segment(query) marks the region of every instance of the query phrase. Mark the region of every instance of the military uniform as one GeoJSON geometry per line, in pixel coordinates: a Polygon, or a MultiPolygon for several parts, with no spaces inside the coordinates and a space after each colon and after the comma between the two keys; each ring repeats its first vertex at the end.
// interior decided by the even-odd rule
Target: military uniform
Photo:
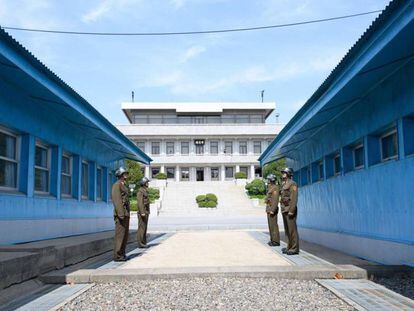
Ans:
{"type": "Polygon", "coordinates": [[[119,180],[113,184],[112,189],[112,199],[114,207],[115,234],[114,241],[114,260],[126,259],[125,251],[128,239],[129,232],[130,210],[130,206],[128,190],[124,183],[119,180]]]}
{"type": "Polygon", "coordinates": [[[299,239],[296,222],[297,214],[297,209],[298,189],[297,185],[292,179],[288,179],[283,182],[281,188],[281,210],[283,218],[285,233],[288,243],[287,247],[287,251],[293,253],[299,253],[299,239]]]}
{"type": "Polygon", "coordinates": [[[148,194],[148,190],[145,186],[141,186],[137,194],[138,219],[138,226],[137,239],[139,247],[145,247],[147,243],[147,230],[148,220],[150,212],[150,203],[148,194]],[[141,215],[145,214],[145,216],[141,215]]]}
{"type": "Polygon", "coordinates": [[[270,238],[270,242],[273,243],[280,244],[280,238],[279,229],[277,221],[278,210],[279,196],[279,192],[280,190],[278,185],[270,183],[268,187],[267,195],[266,200],[266,210],[269,230],[270,238]]]}

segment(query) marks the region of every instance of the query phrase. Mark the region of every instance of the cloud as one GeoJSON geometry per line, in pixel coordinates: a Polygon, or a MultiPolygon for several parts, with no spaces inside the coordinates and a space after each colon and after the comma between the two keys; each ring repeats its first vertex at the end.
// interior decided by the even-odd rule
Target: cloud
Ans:
{"type": "Polygon", "coordinates": [[[196,45],[197,46],[193,46],[186,50],[183,56],[182,57],[181,62],[184,63],[197,56],[201,54],[206,51],[206,48],[204,46],[196,45]]]}
{"type": "Polygon", "coordinates": [[[98,21],[98,20],[108,16],[109,14],[113,14],[116,11],[122,11],[134,5],[138,4],[142,0],[103,0],[97,6],[93,8],[85,14],[81,18],[84,23],[89,23],[98,21]]]}

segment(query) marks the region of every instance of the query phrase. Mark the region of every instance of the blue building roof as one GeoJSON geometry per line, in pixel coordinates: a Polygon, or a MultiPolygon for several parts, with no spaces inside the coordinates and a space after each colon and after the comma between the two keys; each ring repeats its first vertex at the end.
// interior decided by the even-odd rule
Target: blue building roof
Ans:
{"type": "Polygon", "coordinates": [[[41,62],[32,54],[0,27],[0,63],[2,66],[2,74],[7,77],[7,83],[15,86],[19,89],[29,94],[31,101],[26,104],[39,105],[39,108],[47,107],[48,115],[49,118],[56,118],[83,132],[89,139],[93,139],[101,144],[106,156],[106,161],[114,161],[126,158],[149,164],[152,160],[105,118],[90,104],[67,84],[41,62]]]}
{"type": "Polygon", "coordinates": [[[412,38],[414,33],[414,1],[393,0],[352,47],[336,67],[322,84],[295,115],[259,158],[261,165],[283,158],[298,159],[300,155],[300,146],[311,139],[317,139],[317,133],[322,130],[329,123],[340,117],[343,112],[357,104],[363,104],[362,99],[372,88],[396,70],[414,58],[412,52],[414,45],[412,38]]]}

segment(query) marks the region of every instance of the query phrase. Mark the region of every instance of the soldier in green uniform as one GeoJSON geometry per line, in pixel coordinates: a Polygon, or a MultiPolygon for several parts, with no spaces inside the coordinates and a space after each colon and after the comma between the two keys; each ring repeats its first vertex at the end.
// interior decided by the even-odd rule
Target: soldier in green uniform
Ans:
{"type": "Polygon", "coordinates": [[[144,177],[140,182],[141,187],[139,189],[137,194],[138,220],[138,226],[137,239],[139,248],[148,248],[147,243],[147,232],[148,220],[150,212],[150,202],[148,194],[149,180],[148,178],[144,177]]]}
{"type": "Polygon", "coordinates": [[[287,238],[287,248],[282,249],[282,252],[288,255],[295,255],[299,253],[299,239],[296,222],[297,216],[297,210],[298,188],[296,183],[292,180],[293,172],[292,168],[286,168],[281,171],[283,180],[281,188],[281,211],[282,213],[285,231],[285,234],[287,238]]]}
{"type": "Polygon", "coordinates": [[[269,230],[270,238],[268,245],[273,246],[280,246],[280,238],[279,229],[277,221],[278,212],[279,194],[280,190],[278,185],[276,182],[276,176],[270,173],[267,177],[269,183],[268,188],[266,200],[266,210],[269,230]]]}
{"type": "Polygon", "coordinates": [[[128,189],[125,184],[125,182],[128,177],[128,172],[125,168],[121,167],[114,173],[118,179],[112,186],[112,199],[114,207],[115,234],[114,241],[114,252],[113,257],[114,261],[126,261],[126,247],[128,239],[129,232],[130,212],[130,206],[128,189]]]}

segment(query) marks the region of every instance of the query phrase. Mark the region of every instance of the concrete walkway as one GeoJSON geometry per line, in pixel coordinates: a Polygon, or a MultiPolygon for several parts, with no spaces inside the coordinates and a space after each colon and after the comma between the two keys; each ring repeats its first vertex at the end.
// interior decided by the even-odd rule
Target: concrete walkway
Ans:
{"type": "Polygon", "coordinates": [[[243,266],[286,266],[291,264],[287,260],[265,247],[245,231],[199,231],[195,232],[179,232],[167,240],[162,244],[144,253],[143,255],[133,259],[121,267],[121,269],[156,268],[193,267],[220,267],[243,266]]]}

